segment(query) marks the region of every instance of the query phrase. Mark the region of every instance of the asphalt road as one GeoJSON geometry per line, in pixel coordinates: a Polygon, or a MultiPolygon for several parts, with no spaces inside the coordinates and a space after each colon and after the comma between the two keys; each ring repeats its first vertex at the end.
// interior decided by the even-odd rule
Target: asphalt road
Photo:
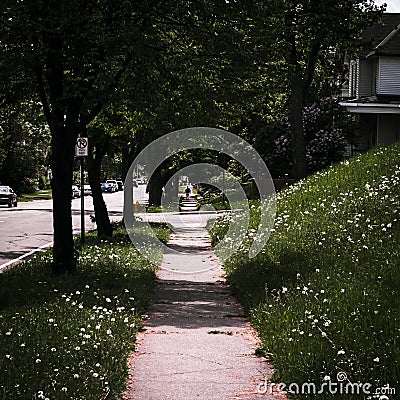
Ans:
{"type": "MultiPolygon", "coordinates": [[[[24,259],[33,253],[52,246],[53,237],[52,212],[52,200],[40,200],[29,202],[19,202],[17,208],[9,208],[5,206],[0,206],[0,272],[20,259],[24,259]]],[[[205,226],[209,218],[215,218],[215,212],[173,213],[154,213],[148,214],[144,213],[141,207],[139,215],[144,220],[167,223],[174,229],[186,229],[190,231],[205,226]]],[[[124,193],[120,191],[115,193],[104,193],[103,196],[105,200],[110,219],[114,221],[121,221],[123,214],[124,193]]],[[[85,230],[88,231],[97,228],[90,217],[94,215],[92,196],[84,196],[85,220],[85,230]]],[[[81,229],[81,199],[72,199],[73,229],[74,234],[79,234],[81,229]]],[[[148,197],[146,193],[146,185],[141,185],[133,189],[133,203],[138,202],[142,205],[146,204],[148,197]]]]}
{"type": "MultiPolygon", "coordinates": [[[[0,270],[13,260],[23,257],[42,248],[51,247],[53,238],[52,213],[52,200],[41,200],[24,203],[19,201],[17,208],[9,208],[6,206],[0,206],[0,270]]],[[[123,191],[112,193],[104,193],[104,197],[111,220],[121,220],[123,209],[123,191]]],[[[95,225],[91,220],[90,216],[94,216],[92,197],[86,195],[84,199],[85,207],[85,229],[90,230],[95,229],[95,225]]],[[[72,199],[73,219],[73,223],[74,233],[80,233],[80,228],[81,224],[80,219],[81,199],[72,199]]],[[[134,188],[134,199],[141,202],[146,198],[145,189],[146,185],[141,185],[137,188],[134,188]]]]}

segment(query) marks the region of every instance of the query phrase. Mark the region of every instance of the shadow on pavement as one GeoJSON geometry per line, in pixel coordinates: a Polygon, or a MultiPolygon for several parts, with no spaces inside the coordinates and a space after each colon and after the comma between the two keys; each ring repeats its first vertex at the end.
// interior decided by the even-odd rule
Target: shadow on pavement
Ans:
{"type": "Polygon", "coordinates": [[[247,320],[243,310],[238,313],[238,304],[234,299],[228,286],[221,283],[211,283],[195,282],[183,280],[159,280],[156,287],[151,309],[149,311],[151,315],[146,323],[147,328],[155,328],[159,329],[166,326],[181,329],[191,329],[208,328],[211,330],[223,330],[228,325],[230,329],[235,328],[243,328],[243,323],[247,320]]]}

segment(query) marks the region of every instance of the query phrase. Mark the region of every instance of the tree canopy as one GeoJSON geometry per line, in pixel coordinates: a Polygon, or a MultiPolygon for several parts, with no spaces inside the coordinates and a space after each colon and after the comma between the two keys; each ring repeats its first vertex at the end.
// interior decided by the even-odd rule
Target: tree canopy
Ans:
{"type": "Polygon", "coordinates": [[[269,1],[253,0],[178,2],[153,0],[112,2],[105,0],[32,0],[28,1],[4,0],[0,6],[2,30],[0,34],[1,78],[11,82],[0,96],[17,91],[19,87],[30,88],[18,104],[39,104],[51,135],[50,161],[53,175],[54,272],[74,271],[74,260],[70,192],[76,138],[91,128],[91,134],[98,136],[97,145],[104,144],[104,132],[95,121],[108,108],[107,115],[117,120],[114,126],[124,127],[113,136],[125,144],[127,161],[143,146],[154,138],[173,130],[196,125],[212,125],[227,128],[240,125],[245,117],[256,115],[260,120],[271,119],[286,108],[294,151],[294,175],[299,178],[306,175],[306,149],[302,112],[317,74],[330,76],[335,58],[345,47],[353,47],[359,40],[363,28],[378,18],[380,11],[371,0],[273,0],[269,1]]]}

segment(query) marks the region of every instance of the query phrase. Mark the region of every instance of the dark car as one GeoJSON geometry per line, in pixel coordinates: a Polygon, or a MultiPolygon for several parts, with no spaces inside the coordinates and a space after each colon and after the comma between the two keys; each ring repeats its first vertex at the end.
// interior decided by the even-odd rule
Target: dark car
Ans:
{"type": "Polygon", "coordinates": [[[17,207],[17,196],[15,192],[13,191],[11,187],[7,186],[0,186],[0,204],[5,204],[9,206],[7,207],[11,207],[13,206],[17,207]]]}
{"type": "Polygon", "coordinates": [[[113,190],[113,192],[117,192],[118,190],[118,185],[116,180],[112,179],[107,179],[105,183],[112,186],[113,190]]]}
{"type": "Polygon", "coordinates": [[[121,180],[117,180],[118,190],[121,191],[124,189],[123,181],[121,180]]]}
{"type": "Polygon", "coordinates": [[[102,192],[114,193],[115,189],[113,185],[106,182],[105,183],[101,183],[101,188],[102,192]]]}

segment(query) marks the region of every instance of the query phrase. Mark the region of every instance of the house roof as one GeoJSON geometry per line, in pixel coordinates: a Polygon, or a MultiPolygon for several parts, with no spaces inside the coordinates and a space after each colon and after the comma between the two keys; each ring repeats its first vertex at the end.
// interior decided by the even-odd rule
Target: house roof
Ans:
{"type": "Polygon", "coordinates": [[[376,55],[393,55],[400,56],[400,13],[384,13],[381,18],[381,22],[368,27],[363,33],[363,41],[371,43],[371,46],[362,52],[360,56],[369,57],[376,55]]]}

